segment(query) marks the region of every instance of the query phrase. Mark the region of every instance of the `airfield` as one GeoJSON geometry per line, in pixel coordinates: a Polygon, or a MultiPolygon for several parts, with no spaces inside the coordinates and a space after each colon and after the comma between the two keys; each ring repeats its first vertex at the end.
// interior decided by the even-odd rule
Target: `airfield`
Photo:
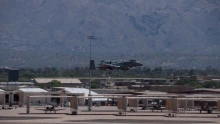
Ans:
{"type": "Polygon", "coordinates": [[[26,124],[65,124],[73,123],[92,124],[102,123],[109,124],[115,123],[114,124],[136,123],[165,124],[178,124],[195,123],[199,124],[203,123],[214,124],[220,123],[220,119],[217,117],[215,111],[211,114],[206,114],[205,112],[201,114],[197,111],[188,111],[187,113],[181,114],[176,115],[178,116],[172,117],[168,117],[166,116],[167,112],[167,110],[162,111],[156,111],[152,112],[151,110],[142,110],[139,107],[137,112],[131,112],[130,113],[129,108],[126,116],[121,116],[118,114],[117,107],[113,106],[103,106],[97,107],[93,106],[91,112],[87,111],[89,107],[85,106],[80,106],[78,111],[78,115],[71,115],[70,112],[70,108],[68,107],[67,106],[65,110],[59,111],[55,113],[50,113],[46,114],[42,111],[35,109],[40,106],[33,107],[32,105],[30,114],[26,114],[26,107],[20,107],[12,109],[0,110],[0,123],[3,124],[15,124],[19,123],[26,124]]]}
{"type": "Polygon", "coordinates": [[[70,123],[95,124],[99,123],[102,124],[123,124],[128,123],[132,124],[134,123],[139,124],[143,123],[158,124],[184,124],[188,123],[195,124],[215,124],[220,123],[220,115],[219,111],[220,103],[220,98],[214,95],[209,95],[205,94],[199,95],[188,95],[182,96],[175,94],[153,94],[143,95],[121,94],[95,94],[97,95],[89,96],[76,95],[72,96],[60,96],[40,95],[42,96],[34,95],[27,96],[26,102],[23,106],[15,105],[11,106],[4,104],[1,108],[5,108],[0,110],[0,124],[15,124],[19,123],[26,124],[66,124],[70,123]],[[52,97],[55,98],[62,98],[60,99],[68,98],[70,104],[67,106],[63,104],[58,105],[53,110],[48,110],[49,106],[55,107],[53,104],[38,104],[30,101],[40,98],[47,99],[52,97]],[[92,104],[92,111],[88,111],[88,106],[80,104],[80,100],[88,98],[88,103],[92,103],[92,100],[100,100],[104,98],[108,98],[104,105],[96,104],[92,104]],[[206,102],[211,101],[216,103],[215,109],[211,109],[210,105],[208,109],[202,108],[203,106],[194,105],[195,101],[204,101],[206,102]],[[166,102],[165,107],[161,101],[162,106],[158,108],[151,104],[149,104],[148,100],[154,100],[156,99],[165,100],[166,102]],[[117,105],[113,103],[108,105],[108,101],[110,100],[117,99],[117,105]],[[141,98],[143,101],[143,105],[138,102],[141,98]],[[201,112],[200,114],[201,109],[206,109],[201,112]],[[207,111],[211,110],[211,112],[207,111]]]}
{"type": "MultiPolygon", "coordinates": [[[[1,96],[2,106],[0,106],[0,124],[16,124],[20,123],[25,124],[68,124],[72,123],[93,124],[123,124],[127,123],[134,124],[132,123],[140,124],[144,123],[155,124],[184,124],[188,123],[195,124],[216,124],[220,123],[220,99],[217,90],[196,90],[197,94],[187,94],[165,93],[148,91],[144,92],[133,92],[118,94],[93,94],[90,96],[85,95],[84,91],[88,91],[88,89],[78,88],[69,90],[64,88],[64,92],[54,91],[44,92],[38,88],[25,88],[25,90],[21,88],[20,90],[12,92],[4,91],[1,92],[1,96]],[[12,96],[17,93],[20,98],[16,104],[9,105],[5,101],[5,94],[9,94],[12,96]],[[53,103],[55,98],[61,100],[53,110],[46,109],[53,103]],[[88,106],[84,105],[93,103],[92,111],[88,111],[88,106]],[[210,103],[207,109],[204,103],[210,103]],[[104,100],[104,105],[100,102],[104,100]],[[159,108],[155,105],[161,106],[159,108]],[[203,109],[202,113],[199,112],[203,109]],[[37,101],[41,100],[41,102],[37,101]]],[[[11,101],[15,100],[15,97],[10,97],[11,101]]]]}

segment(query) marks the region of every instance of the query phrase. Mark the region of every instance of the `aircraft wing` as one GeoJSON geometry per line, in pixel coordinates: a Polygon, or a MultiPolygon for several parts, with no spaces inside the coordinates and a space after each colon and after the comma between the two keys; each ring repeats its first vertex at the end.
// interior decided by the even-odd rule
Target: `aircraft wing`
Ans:
{"type": "Polygon", "coordinates": [[[109,64],[105,63],[106,64],[100,64],[100,66],[96,68],[103,69],[119,69],[121,67],[113,64],[109,64]]]}
{"type": "Polygon", "coordinates": [[[42,108],[35,108],[35,110],[48,111],[58,111],[65,110],[65,108],[59,108],[55,109],[57,108],[50,110],[49,110],[42,108]]]}
{"type": "Polygon", "coordinates": [[[163,110],[166,110],[166,107],[159,107],[163,110]]]}
{"type": "Polygon", "coordinates": [[[59,109],[55,109],[55,111],[58,111],[65,110],[65,108],[61,108],[59,109]]]}
{"type": "Polygon", "coordinates": [[[120,66],[115,65],[111,64],[107,64],[107,66],[115,68],[120,68],[120,66]]]}
{"type": "Polygon", "coordinates": [[[47,109],[41,108],[35,108],[35,110],[47,111],[45,110],[47,109]]]}

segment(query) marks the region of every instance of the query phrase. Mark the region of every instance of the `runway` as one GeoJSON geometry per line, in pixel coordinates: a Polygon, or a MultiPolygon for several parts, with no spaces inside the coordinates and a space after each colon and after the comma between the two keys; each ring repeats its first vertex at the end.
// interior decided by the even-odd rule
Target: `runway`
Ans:
{"type": "Polygon", "coordinates": [[[30,114],[26,114],[26,108],[24,107],[15,109],[7,110],[0,110],[0,123],[3,124],[38,124],[68,124],[72,123],[81,124],[98,124],[96,123],[105,124],[135,124],[133,123],[140,124],[146,123],[153,124],[187,124],[191,123],[195,124],[202,124],[206,123],[211,124],[215,124],[220,123],[220,119],[217,117],[215,113],[211,114],[199,114],[199,112],[193,112],[186,114],[180,114],[179,113],[177,117],[165,117],[166,113],[166,111],[162,112],[158,111],[152,112],[148,110],[147,111],[129,112],[128,111],[127,116],[119,116],[116,111],[117,111],[116,107],[109,106],[95,107],[91,108],[94,110],[92,112],[88,112],[86,106],[82,106],[84,107],[79,107],[79,110],[78,115],[70,115],[70,109],[68,108],[64,110],[60,111],[58,111],[55,115],[54,113],[48,114],[46,114],[42,111],[31,108],[31,112],[30,114]]]}

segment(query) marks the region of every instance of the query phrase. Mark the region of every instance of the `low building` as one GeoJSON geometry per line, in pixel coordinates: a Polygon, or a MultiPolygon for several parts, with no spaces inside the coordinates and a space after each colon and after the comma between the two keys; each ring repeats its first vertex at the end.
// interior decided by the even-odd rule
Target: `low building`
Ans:
{"type": "MultiPolygon", "coordinates": [[[[169,92],[169,94],[175,94],[184,95],[188,95],[188,97],[195,98],[195,97],[199,98],[203,97],[210,98],[219,98],[220,96],[220,89],[216,89],[200,88],[202,89],[197,89],[191,90],[181,91],[169,92]]],[[[217,106],[217,101],[215,100],[193,100],[194,104],[193,102],[194,105],[192,106],[205,106],[203,105],[208,104],[210,106],[217,106]]]]}
{"type": "Polygon", "coordinates": [[[78,79],[74,78],[35,78],[33,81],[36,86],[40,86],[45,87],[47,86],[47,83],[52,82],[50,81],[56,80],[61,82],[61,86],[64,87],[80,87],[82,86],[82,82],[78,79]]]}
{"type": "Polygon", "coordinates": [[[134,91],[135,90],[124,89],[118,88],[114,88],[116,89],[91,89],[92,91],[97,93],[100,94],[112,94],[117,93],[130,92],[134,91]]]}
{"type": "Polygon", "coordinates": [[[220,81],[220,76],[181,76],[183,77],[179,77],[179,79],[189,79],[198,80],[200,82],[213,81],[220,81]]]}
{"type": "Polygon", "coordinates": [[[202,88],[200,89],[189,90],[181,91],[176,91],[170,92],[168,93],[182,94],[205,94],[218,95],[219,97],[220,93],[220,89],[214,89],[202,88]]]}
{"type": "MultiPolygon", "coordinates": [[[[88,97],[89,95],[89,90],[84,88],[77,88],[61,87],[56,87],[52,88],[52,91],[57,91],[55,92],[60,91],[62,91],[64,94],[63,95],[75,96],[73,95],[88,97]]],[[[107,101],[107,98],[93,98],[92,101],[95,102],[103,102],[107,101]]],[[[88,99],[89,98],[79,98],[79,104],[82,105],[86,104],[88,99]]],[[[98,93],[91,91],[91,95],[98,95],[98,93]]],[[[70,100],[66,98],[63,102],[67,102],[70,100]]],[[[58,99],[57,99],[57,101],[63,101],[58,99]]]]}
{"type": "Polygon", "coordinates": [[[209,81],[213,80],[220,79],[220,76],[194,76],[197,80],[202,81],[209,81]]]}
{"type": "Polygon", "coordinates": [[[4,95],[4,90],[0,89],[0,105],[4,104],[3,103],[4,97],[3,99],[4,95]]]}
{"type": "Polygon", "coordinates": [[[125,81],[121,81],[119,82],[115,82],[115,86],[126,86],[135,85],[137,83],[135,82],[131,82],[125,81]]]}
{"type": "MultiPolygon", "coordinates": [[[[0,93],[0,103],[2,106],[9,105],[17,105],[22,106],[26,104],[27,102],[27,96],[42,96],[48,93],[47,91],[40,88],[19,88],[21,89],[10,91],[5,91],[1,90],[0,93]]],[[[32,98],[30,101],[32,105],[34,105],[45,104],[46,102],[45,98],[32,98]]]]}
{"type": "Polygon", "coordinates": [[[145,78],[141,80],[136,80],[143,83],[141,84],[148,85],[156,85],[161,82],[167,82],[167,79],[165,78],[145,78]]]}
{"type": "Polygon", "coordinates": [[[8,90],[16,90],[20,88],[21,87],[33,87],[34,85],[34,83],[32,82],[0,82],[0,85],[1,89],[8,90]]]}
{"type": "Polygon", "coordinates": [[[140,86],[134,85],[136,86],[129,86],[128,89],[136,90],[139,91],[148,90],[153,91],[168,92],[180,91],[184,91],[193,89],[192,87],[183,85],[138,85],[140,86]]]}
{"type": "MultiPolygon", "coordinates": [[[[27,104],[27,96],[42,96],[48,94],[48,91],[45,90],[40,88],[20,88],[18,91],[18,95],[19,93],[18,98],[19,96],[18,100],[19,98],[18,102],[19,100],[19,105],[22,106],[26,104],[27,104]]],[[[47,99],[43,98],[31,98],[30,101],[31,105],[35,105],[46,104],[48,102],[47,99]]]]}

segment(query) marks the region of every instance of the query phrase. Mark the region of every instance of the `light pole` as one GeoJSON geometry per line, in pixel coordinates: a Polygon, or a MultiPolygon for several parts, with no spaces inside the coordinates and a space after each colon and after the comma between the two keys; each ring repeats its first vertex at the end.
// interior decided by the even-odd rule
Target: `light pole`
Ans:
{"type": "MultiPolygon", "coordinates": [[[[90,41],[90,57],[89,70],[89,95],[87,96],[91,96],[91,68],[92,70],[91,65],[91,40],[95,38],[93,37],[95,36],[87,36],[87,40],[88,38],[90,41]]],[[[92,99],[90,98],[88,98],[88,111],[91,111],[92,101],[92,99]]]]}

